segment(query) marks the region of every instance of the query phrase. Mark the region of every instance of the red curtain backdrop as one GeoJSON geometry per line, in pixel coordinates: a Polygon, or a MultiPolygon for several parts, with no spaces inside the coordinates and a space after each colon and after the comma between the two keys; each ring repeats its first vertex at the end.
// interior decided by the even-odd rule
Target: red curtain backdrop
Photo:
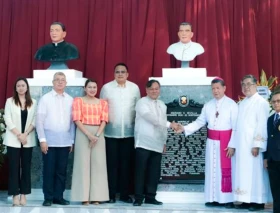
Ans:
{"type": "Polygon", "coordinates": [[[162,68],[181,66],[174,58],[165,52],[169,45],[178,41],[177,33],[179,24],[184,21],[192,22],[194,34],[193,40],[202,44],[206,52],[190,63],[192,67],[207,67],[208,76],[221,76],[227,82],[227,94],[235,99],[241,94],[240,81],[245,74],[253,74],[258,77],[262,68],[268,75],[279,76],[280,72],[280,64],[279,60],[280,50],[280,1],[276,0],[105,0],[0,0],[0,107],[4,106],[6,98],[12,95],[13,85],[16,79],[20,76],[30,78],[34,69],[46,69],[48,64],[35,61],[33,57],[37,49],[44,44],[50,42],[49,33],[49,25],[54,21],[61,21],[66,25],[67,33],[66,41],[76,44],[80,52],[80,59],[68,63],[69,67],[75,69],[83,71],[85,77],[97,79],[100,87],[105,83],[113,79],[113,68],[116,63],[121,61],[127,63],[129,67],[129,79],[139,85],[143,95],[145,95],[145,83],[150,76],[160,77],[162,68]]]}

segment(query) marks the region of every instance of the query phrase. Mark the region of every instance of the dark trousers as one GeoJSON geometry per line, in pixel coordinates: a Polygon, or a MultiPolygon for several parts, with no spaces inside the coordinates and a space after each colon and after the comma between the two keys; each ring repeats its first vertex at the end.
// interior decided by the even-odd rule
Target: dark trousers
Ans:
{"type": "Polygon", "coordinates": [[[268,164],[268,170],[270,182],[271,192],[272,190],[273,204],[273,213],[280,213],[280,161],[269,161],[268,164]]]}
{"type": "Polygon", "coordinates": [[[7,149],[7,153],[9,161],[9,176],[8,191],[8,195],[29,194],[31,193],[31,166],[32,152],[33,148],[32,147],[28,148],[22,148],[24,147],[19,148],[9,147],[8,145],[7,149]]]}
{"type": "Polygon", "coordinates": [[[143,201],[144,197],[147,199],[151,199],[151,200],[155,199],[157,188],[161,173],[161,165],[162,153],[151,151],[141,148],[136,148],[135,155],[135,199],[143,201]]]}
{"type": "Polygon", "coordinates": [[[109,195],[110,199],[114,199],[117,191],[119,181],[120,198],[126,199],[129,194],[129,188],[131,183],[133,179],[134,151],[134,137],[126,138],[113,138],[105,137],[106,143],[106,151],[107,169],[108,177],[109,191],[109,195]]]}
{"type": "Polygon", "coordinates": [[[69,147],[49,147],[48,150],[47,154],[43,154],[43,187],[44,199],[47,200],[59,200],[63,198],[63,193],[65,190],[66,177],[67,167],[69,152],[69,147]]]}

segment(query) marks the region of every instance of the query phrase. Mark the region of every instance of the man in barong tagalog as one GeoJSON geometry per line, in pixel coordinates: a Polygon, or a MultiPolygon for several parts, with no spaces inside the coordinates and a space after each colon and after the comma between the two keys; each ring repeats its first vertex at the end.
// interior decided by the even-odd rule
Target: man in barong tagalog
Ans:
{"type": "Polygon", "coordinates": [[[75,59],[79,58],[79,53],[77,47],[74,45],[63,40],[66,36],[66,29],[64,24],[60,22],[53,22],[50,27],[50,36],[52,43],[47,44],[39,48],[36,53],[34,57],[36,60],[44,62],[51,62],[51,66],[47,69],[68,69],[68,67],[65,63],[66,61],[75,59]]]}
{"type": "Polygon", "coordinates": [[[204,49],[199,43],[193,42],[191,40],[192,36],[193,38],[192,26],[191,24],[187,22],[182,22],[179,27],[178,36],[180,41],[169,46],[166,53],[174,55],[174,57],[178,60],[182,61],[182,68],[189,67],[189,61],[192,61],[196,56],[201,54],[204,53],[204,49]]]}
{"type": "Polygon", "coordinates": [[[264,209],[264,204],[267,202],[269,194],[269,184],[267,171],[264,169],[263,162],[263,154],[266,150],[267,144],[267,121],[269,114],[269,105],[267,100],[266,100],[257,93],[257,79],[252,75],[245,75],[241,82],[242,91],[246,98],[241,101],[239,105],[236,134],[233,137],[233,141],[229,146],[235,149],[235,160],[236,160],[234,189],[234,196],[235,200],[244,203],[234,206],[238,209],[247,209],[251,211],[255,211],[264,209]]]}
{"type": "Polygon", "coordinates": [[[206,143],[205,170],[205,185],[204,189],[206,205],[207,207],[224,206],[227,208],[233,208],[234,197],[232,191],[232,171],[231,169],[232,165],[231,158],[234,154],[234,149],[228,147],[228,145],[232,139],[232,132],[234,132],[236,128],[236,120],[238,112],[238,106],[234,101],[225,95],[226,88],[224,80],[216,76],[211,82],[212,92],[214,98],[205,104],[199,117],[193,122],[185,126],[180,126],[178,132],[184,132],[185,136],[191,135],[192,134],[207,124],[207,139],[206,143]]]}

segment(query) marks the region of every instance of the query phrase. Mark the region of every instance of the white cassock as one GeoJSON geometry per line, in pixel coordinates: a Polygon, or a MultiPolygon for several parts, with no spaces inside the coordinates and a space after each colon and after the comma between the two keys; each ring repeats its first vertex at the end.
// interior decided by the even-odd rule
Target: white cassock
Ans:
{"type": "Polygon", "coordinates": [[[196,56],[201,54],[204,53],[204,48],[198,43],[190,41],[191,42],[189,42],[185,44],[181,42],[178,42],[173,44],[168,47],[167,52],[168,54],[172,54],[177,60],[184,61],[192,61],[196,56]]]}
{"type": "MultiPolygon", "coordinates": [[[[188,125],[184,126],[185,134],[187,136],[195,132],[208,123],[207,128],[213,130],[230,130],[235,131],[236,122],[238,111],[238,107],[236,103],[231,99],[225,96],[219,100],[213,99],[205,104],[199,117],[195,121],[188,125]],[[218,111],[218,117],[215,116],[218,111]]],[[[206,202],[215,202],[224,203],[233,202],[233,192],[222,192],[222,180],[220,146],[220,141],[207,138],[206,145],[205,168],[205,190],[204,188],[206,202]]],[[[227,153],[224,151],[224,155],[227,153]]]]}
{"type": "Polygon", "coordinates": [[[263,152],[266,151],[267,143],[267,120],[269,116],[269,105],[267,101],[257,93],[249,98],[246,98],[240,102],[238,112],[237,129],[234,137],[229,146],[236,149],[235,154],[236,165],[235,170],[234,195],[235,200],[237,201],[249,203],[267,203],[270,192],[267,170],[263,167],[263,152]],[[259,155],[255,158],[251,153],[252,147],[259,147],[259,155]]]}

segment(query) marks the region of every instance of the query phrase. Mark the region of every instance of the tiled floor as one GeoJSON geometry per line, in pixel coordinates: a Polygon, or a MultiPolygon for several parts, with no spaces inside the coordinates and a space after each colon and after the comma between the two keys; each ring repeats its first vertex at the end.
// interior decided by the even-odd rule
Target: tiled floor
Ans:
{"type": "MultiPolygon", "coordinates": [[[[11,197],[7,198],[7,192],[0,191],[0,213],[195,213],[193,212],[201,213],[205,212],[209,213],[216,212],[223,212],[227,213],[234,212],[249,212],[247,211],[240,211],[233,209],[226,209],[222,207],[210,208],[205,207],[203,199],[203,193],[193,192],[184,193],[182,192],[159,192],[158,199],[164,202],[164,205],[160,206],[156,206],[148,204],[144,204],[140,207],[133,207],[132,204],[128,204],[118,201],[114,204],[110,204],[104,203],[105,204],[95,205],[83,206],[79,203],[75,202],[71,202],[71,205],[64,207],[57,205],[53,205],[50,207],[42,207],[42,195],[41,190],[33,190],[31,196],[28,197],[28,202],[26,206],[22,207],[12,207],[12,201],[11,197]]],[[[272,212],[271,206],[267,206],[265,210],[260,212],[265,213],[272,212]]],[[[65,198],[69,198],[69,191],[66,191],[65,198]]]]}

